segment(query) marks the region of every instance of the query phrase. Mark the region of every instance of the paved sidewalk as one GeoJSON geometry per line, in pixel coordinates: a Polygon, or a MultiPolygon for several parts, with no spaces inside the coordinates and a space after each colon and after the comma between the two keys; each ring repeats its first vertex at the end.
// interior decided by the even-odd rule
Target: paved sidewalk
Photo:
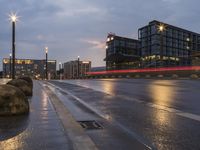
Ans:
{"type": "Polygon", "coordinates": [[[47,94],[41,87],[38,81],[34,81],[33,96],[29,98],[30,106],[30,112],[28,116],[9,117],[5,118],[6,117],[0,117],[0,150],[72,150],[72,145],[70,142],[68,137],[64,134],[64,130],[62,125],[49,99],[47,94]]]}
{"type": "Polygon", "coordinates": [[[10,79],[7,79],[4,78],[0,79],[0,85],[6,84],[9,80],[10,82],[10,79]]]}

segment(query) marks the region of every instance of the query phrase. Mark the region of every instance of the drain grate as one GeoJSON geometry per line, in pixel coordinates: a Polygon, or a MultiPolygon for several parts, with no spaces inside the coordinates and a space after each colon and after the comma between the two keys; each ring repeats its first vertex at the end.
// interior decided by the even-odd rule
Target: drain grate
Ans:
{"type": "Polygon", "coordinates": [[[94,120],[90,120],[86,121],[78,121],[81,126],[85,129],[89,130],[98,129],[103,129],[103,126],[101,124],[94,120]]]}

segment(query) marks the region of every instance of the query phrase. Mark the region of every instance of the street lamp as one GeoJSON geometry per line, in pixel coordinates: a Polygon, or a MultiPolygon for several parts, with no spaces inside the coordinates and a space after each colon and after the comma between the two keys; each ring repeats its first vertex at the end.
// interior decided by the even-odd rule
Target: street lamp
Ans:
{"type": "Polygon", "coordinates": [[[61,70],[62,64],[63,63],[59,62],[59,77],[61,81],[61,70]]]}
{"type": "Polygon", "coordinates": [[[12,63],[13,61],[12,66],[12,79],[15,79],[15,25],[18,20],[18,16],[16,14],[12,13],[9,15],[9,16],[12,23],[12,63]]]}
{"type": "Polygon", "coordinates": [[[10,53],[9,68],[10,72],[9,73],[9,77],[11,78],[12,71],[11,66],[12,62],[11,64],[12,58],[12,54],[10,53]]]}
{"type": "MultiPolygon", "coordinates": [[[[158,27],[158,31],[160,32],[160,56],[161,64],[163,65],[163,34],[166,29],[166,26],[164,24],[160,24],[158,27]]],[[[162,66],[162,67],[163,67],[164,66],[162,66]]]]}
{"type": "Polygon", "coordinates": [[[45,72],[46,71],[45,75],[46,77],[46,81],[48,78],[48,47],[45,47],[46,59],[46,68],[45,72]]]}
{"type": "Polygon", "coordinates": [[[80,67],[79,69],[80,56],[78,56],[78,59],[77,64],[78,62],[77,67],[77,76],[79,80],[80,74],[80,67]]]}

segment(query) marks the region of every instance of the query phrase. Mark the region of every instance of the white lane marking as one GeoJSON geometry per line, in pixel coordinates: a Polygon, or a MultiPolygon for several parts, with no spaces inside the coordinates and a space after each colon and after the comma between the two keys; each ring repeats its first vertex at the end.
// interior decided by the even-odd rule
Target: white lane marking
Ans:
{"type": "MultiPolygon", "coordinates": [[[[104,120],[109,120],[108,115],[106,114],[104,114],[96,109],[89,105],[81,99],[74,95],[70,92],[68,90],[64,90],[61,88],[53,84],[48,82],[46,85],[47,86],[53,91],[54,91],[54,93],[56,88],[61,91],[69,95],[79,102],[83,105],[88,109],[92,111],[102,118],[106,119],[104,120]]],[[[116,124],[122,128],[126,133],[132,135],[134,137],[145,146],[149,149],[151,150],[155,150],[156,148],[148,142],[146,142],[148,141],[139,136],[135,133],[129,130],[125,127],[119,123],[113,120],[115,119],[112,119],[112,121],[112,122],[116,122],[116,124]]]]}
{"type": "Polygon", "coordinates": [[[188,113],[182,112],[176,114],[178,115],[192,119],[200,122],[200,116],[195,114],[188,113]]]}
{"type": "Polygon", "coordinates": [[[58,89],[63,92],[66,93],[75,99],[82,104],[87,108],[90,110],[91,110],[101,117],[104,118],[105,118],[105,115],[104,115],[92,107],[82,100],[74,95],[70,92],[66,90],[64,90],[61,88],[48,82],[48,84],[52,85],[50,86],[47,85],[51,90],[55,92],[55,88],[54,90],[53,87],[58,89]]]}
{"type": "Polygon", "coordinates": [[[117,96],[128,100],[131,100],[138,103],[143,103],[143,104],[148,106],[154,108],[166,111],[172,113],[174,113],[179,116],[191,119],[197,121],[199,121],[200,123],[200,115],[195,114],[186,112],[173,108],[168,107],[166,106],[155,104],[150,102],[146,102],[135,98],[132,98],[124,96],[117,96]]]}
{"type": "MultiPolygon", "coordinates": [[[[197,121],[199,121],[200,123],[200,115],[195,114],[187,112],[182,111],[174,108],[171,108],[169,107],[156,104],[150,102],[146,102],[135,98],[131,98],[123,95],[115,95],[113,96],[124,98],[124,99],[133,101],[138,103],[142,103],[150,107],[166,111],[172,113],[176,114],[176,115],[190,119],[197,121]]],[[[86,88],[93,89],[95,91],[106,93],[105,92],[100,89],[96,89],[92,87],[90,87],[86,85],[81,85],[80,83],[76,83],[64,81],[66,82],[63,83],[67,83],[81,86],[86,88]]],[[[106,94],[112,95],[108,93],[107,93],[106,94]]]]}

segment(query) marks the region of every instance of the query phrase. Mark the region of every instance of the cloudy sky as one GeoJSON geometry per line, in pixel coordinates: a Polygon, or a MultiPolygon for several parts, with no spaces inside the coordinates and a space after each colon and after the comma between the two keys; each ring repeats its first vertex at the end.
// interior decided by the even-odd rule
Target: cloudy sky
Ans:
{"type": "MultiPolygon", "coordinates": [[[[49,58],[58,60],[56,62],[66,62],[77,58],[77,56],[84,60],[92,60],[92,66],[103,66],[106,64],[103,60],[105,57],[105,44],[107,33],[112,32],[118,35],[134,38],[137,38],[137,29],[145,25],[150,21],[156,19],[167,23],[185,28],[200,33],[200,8],[199,10],[200,0],[0,0],[0,61],[3,58],[8,57],[11,50],[11,24],[8,19],[9,12],[17,12],[20,17],[20,21],[17,22],[16,37],[16,58],[23,58],[44,59],[44,47],[49,46],[49,58]]],[[[0,62],[0,70],[2,70],[2,65],[0,62]]]]}

